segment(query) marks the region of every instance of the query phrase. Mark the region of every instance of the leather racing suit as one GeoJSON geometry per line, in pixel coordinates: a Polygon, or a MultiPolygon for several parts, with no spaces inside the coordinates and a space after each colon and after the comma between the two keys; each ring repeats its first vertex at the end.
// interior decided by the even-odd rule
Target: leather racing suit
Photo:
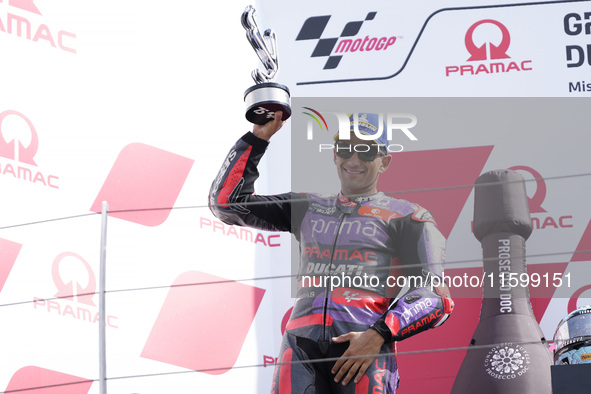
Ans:
{"type": "Polygon", "coordinates": [[[230,151],[211,187],[209,204],[213,214],[225,223],[272,231],[290,231],[300,243],[300,266],[296,301],[284,335],[280,357],[275,372],[272,392],[315,393],[335,392],[344,393],[394,393],[398,383],[398,374],[395,354],[395,343],[430,328],[441,325],[453,310],[453,304],[446,286],[433,278],[442,279],[445,248],[445,239],[438,230],[429,212],[415,204],[379,193],[350,200],[342,195],[323,195],[307,193],[287,193],[275,195],[254,195],[254,183],[258,176],[257,166],[269,143],[249,132],[240,139],[230,151]],[[353,331],[364,331],[370,328],[374,329],[386,340],[381,350],[386,356],[377,358],[357,386],[351,383],[346,387],[336,384],[329,371],[334,362],[306,364],[302,360],[340,357],[349,344],[331,344],[331,338],[353,331]]]}

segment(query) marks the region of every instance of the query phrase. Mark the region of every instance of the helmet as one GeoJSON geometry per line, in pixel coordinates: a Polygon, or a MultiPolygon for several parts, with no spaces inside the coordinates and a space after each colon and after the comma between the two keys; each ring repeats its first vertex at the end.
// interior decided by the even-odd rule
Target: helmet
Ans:
{"type": "Polygon", "coordinates": [[[577,309],[569,314],[561,320],[557,327],[554,337],[554,342],[555,346],[554,353],[554,365],[591,363],[591,304],[577,309]]]}

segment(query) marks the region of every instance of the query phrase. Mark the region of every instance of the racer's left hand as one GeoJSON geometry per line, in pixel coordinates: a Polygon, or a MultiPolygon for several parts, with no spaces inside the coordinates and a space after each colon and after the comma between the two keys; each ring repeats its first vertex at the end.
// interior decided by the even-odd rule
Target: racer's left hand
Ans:
{"type": "Polygon", "coordinates": [[[332,338],[333,342],[339,343],[346,342],[350,343],[348,348],[339,360],[334,365],[331,372],[336,375],[334,381],[338,382],[342,379],[342,384],[347,385],[354,377],[354,383],[357,384],[376,358],[375,355],[379,353],[380,349],[384,342],[383,338],[376,330],[370,329],[364,332],[351,332],[332,338]],[[349,358],[367,355],[371,357],[349,358]]]}

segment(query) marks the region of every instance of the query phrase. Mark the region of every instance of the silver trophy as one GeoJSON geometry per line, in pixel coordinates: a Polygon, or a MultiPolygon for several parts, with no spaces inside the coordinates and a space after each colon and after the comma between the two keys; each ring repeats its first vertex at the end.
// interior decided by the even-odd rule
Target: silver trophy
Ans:
{"type": "Polygon", "coordinates": [[[283,112],[282,120],[286,120],[291,116],[290,97],[289,89],[284,85],[272,82],[278,71],[277,45],[275,32],[271,29],[267,29],[262,36],[254,18],[255,10],[253,6],[248,5],[242,15],[241,20],[242,24],[246,31],[246,36],[256,53],[264,67],[265,71],[258,69],[253,70],[251,74],[256,84],[245,91],[244,98],[247,107],[246,114],[246,118],[249,122],[261,125],[266,123],[274,118],[275,112],[280,110],[283,112]]]}

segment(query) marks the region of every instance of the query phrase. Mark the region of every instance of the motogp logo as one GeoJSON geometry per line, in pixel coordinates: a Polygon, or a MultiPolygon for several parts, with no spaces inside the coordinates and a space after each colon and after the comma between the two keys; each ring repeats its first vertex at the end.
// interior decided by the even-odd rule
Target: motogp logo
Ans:
{"type": "Polygon", "coordinates": [[[379,36],[359,35],[362,28],[366,22],[373,21],[378,12],[369,12],[363,20],[351,21],[346,23],[338,37],[322,37],[323,33],[331,18],[331,15],[316,16],[308,18],[302,26],[295,41],[316,40],[316,44],[310,57],[315,58],[327,58],[323,68],[325,70],[337,69],[345,53],[353,53],[357,52],[360,55],[374,51],[386,51],[396,42],[397,36],[379,36]]]}

